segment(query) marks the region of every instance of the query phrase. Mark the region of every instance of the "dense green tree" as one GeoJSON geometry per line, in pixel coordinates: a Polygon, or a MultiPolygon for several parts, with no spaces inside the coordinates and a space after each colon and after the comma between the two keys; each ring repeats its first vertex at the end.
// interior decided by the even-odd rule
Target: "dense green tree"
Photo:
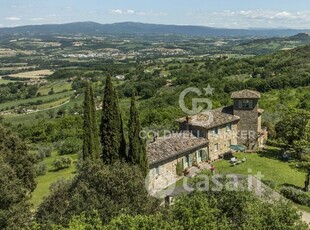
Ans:
{"type": "Polygon", "coordinates": [[[28,193],[30,191],[25,188],[22,180],[18,177],[16,173],[10,165],[6,163],[0,154],[0,185],[1,183],[0,190],[0,229],[20,229],[28,225],[31,219],[31,216],[29,199],[30,197],[28,193]]]}
{"type": "Polygon", "coordinates": [[[69,137],[62,141],[58,149],[60,155],[73,154],[78,153],[82,150],[83,146],[82,140],[78,138],[74,137],[69,137]]]}
{"type": "Polygon", "coordinates": [[[82,159],[84,160],[88,159],[93,160],[99,159],[100,157],[100,145],[99,134],[96,119],[96,111],[93,93],[92,87],[88,81],[86,84],[85,92],[84,109],[84,119],[83,132],[84,130],[83,137],[83,150],[82,159]]]}
{"type": "Polygon", "coordinates": [[[122,118],[118,102],[117,94],[111,80],[111,77],[107,77],[104,92],[104,96],[103,103],[102,107],[103,111],[100,128],[101,141],[102,147],[102,154],[103,162],[107,164],[113,163],[119,160],[126,160],[126,143],[124,138],[124,134],[122,118]]]}
{"type": "Polygon", "coordinates": [[[248,191],[224,191],[215,192],[195,192],[177,198],[172,206],[155,215],[147,216],[135,215],[137,216],[122,215],[113,219],[109,224],[104,226],[104,229],[166,229],[184,229],[188,230],[205,229],[221,229],[225,230],[246,229],[287,230],[292,230],[297,229],[304,230],[308,229],[307,225],[301,221],[301,217],[296,208],[291,204],[283,201],[279,201],[275,203],[271,203],[260,199],[252,193],[248,191]]]}
{"type": "Polygon", "coordinates": [[[282,139],[285,143],[291,146],[293,146],[298,142],[302,140],[305,136],[306,135],[310,135],[306,133],[310,130],[306,128],[308,124],[310,119],[310,113],[307,111],[302,110],[298,110],[296,111],[291,111],[286,113],[282,119],[282,120],[277,123],[275,127],[277,137],[282,139]]]}
{"type": "Polygon", "coordinates": [[[148,160],[146,151],[146,147],[145,140],[142,139],[140,133],[142,130],[140,125],[139,116],[138,109],[137,111],[136,104],[135,96],[134,93],[131,99],[130,116],[128,123],[128,135],[129,139],[128,158],[129,162],[133,164],[139,165],[139,166],[144,174],[146,175],[148,172],[149,167],[148,166],[148,160]]]}
{"type": "MultiPolygon", "coordinates": [[[[159,214],[155,215],[147,216],[139,215],[135,216],[125,215],[121,215],[113,219],[109,224],[104,226],[102,230],[119,230],[136,229],[153,230],[151,229],[170,230],[185,230],[185,228],[179,224],[177,220],[165,221],[163,216],[162,214],[159,214]]],[[[198,229],[202,229],[204,228],[200,228],[198,229]]]]}
{"type": "Polygon", "coordinates": [[[0,126],[0,185],[0,229],[20,229],[28,224],[31,219],[30,202],[29,204],[30,194],[34,189],[36,185],[35,179],[36,175],[36,170],[35,165],[36,161],[34,156],[28,153],[26,146],[18,137],[8,130],[7,130],[0,126]]]}
{"type": "Polygon", "coordinates": [[[105,165],[101,162],[86,162],[80,168],[78,173],[73,180],[63,183],[58,186],[53,186],[53,191],[42,203],[37,210],[36,217],[37,221],[42,224],[47,224],[51,223],[67,225],[73,215],[78,215],[84,212],[86,216],[92,215],[95,209],[98,213],[102,222],[107,223],[113,218],[121,214],[151,214],[158,210],[159,206],[158,201],[148,195],[145,186],[145,178],[140,169],[136,166],[130,166],[126,164],[118,162],[110,165],[105,165]]]}
{"type": "Polygon", "coordinates": [[[36,172],[35,167],[36,159],[34,155],[29,153],[26,144],[18,137],[10,131],[0,126],[0,154],[3,158],[6,163],[10,165],[15,172],[17,177],[22,180],[25,188],[29,191],[33,191],[36,186],[36,172]]]}

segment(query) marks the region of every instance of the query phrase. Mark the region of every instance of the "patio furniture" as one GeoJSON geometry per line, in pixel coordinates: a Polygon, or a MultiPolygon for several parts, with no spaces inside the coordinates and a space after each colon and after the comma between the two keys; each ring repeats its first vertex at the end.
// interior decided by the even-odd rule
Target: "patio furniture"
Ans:
{"type": "Polygon", "coordinates": [[[237,162],[237,158],[235,157],[234,157],[230,159],[230,163],[234,164],[235,163],[237,162]]]}

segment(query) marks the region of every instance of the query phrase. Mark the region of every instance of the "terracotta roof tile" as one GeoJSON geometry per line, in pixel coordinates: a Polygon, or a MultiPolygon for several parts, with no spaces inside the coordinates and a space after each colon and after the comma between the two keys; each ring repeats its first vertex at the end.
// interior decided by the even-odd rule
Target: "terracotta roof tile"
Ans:
{"type": "Polygon", "coordinates": [[[164,137],[157,138],[155,142],[149,143],[147,147],[147,152],[150,165],[151,164],[166,160],[173,157],[188,151],[190,151],[195,148],[201,147],[202,148],[208,145],[207,139],[203,138],[199,138],[195,136],[189,132],[182,132],[178,133],[174,133],[168,136],[164,137]]]}
{"type": "Polygon", "coordinates": [[[259,92],[257,91],[255,91],[246,89],[244,90],[243,90],[235,92],[232,93],[231,96],[232,99],[236,99],[240,98],[238,99],[253,98],[260,98],[261,96],[259,92]]]}
{"type": "Polygon", "coordinates": [[[241,119],[237,116],[233,115],[233,107],[231,106],[227,106],[229,107],[225,107],[208,111],[192,116],[183,117],[183,118],[176,120],[181,123],[189,121],[187,122],[191,125],[193,125],[203,127],[208,129],[219,126],[236,121],[241,119]]]}

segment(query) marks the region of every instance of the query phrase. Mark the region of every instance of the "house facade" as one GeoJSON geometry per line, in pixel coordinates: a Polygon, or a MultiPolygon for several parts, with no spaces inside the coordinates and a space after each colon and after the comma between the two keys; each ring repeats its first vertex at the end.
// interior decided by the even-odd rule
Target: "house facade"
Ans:
{"type": "Polygon", "coordinates": [[[149,190],[161,190],[167,187],[171,184],[175,182],[184,175],[184,171],[188,168],[199,165],[208,160],[208,139],[201,137],[197,137],[190,132],[184,131],[185,132],[172,133],[164,137],[158,138],[147,146],[147,150],[150,167],[149,178],[149,190]]]}
{"type": "Polygon", "coordinates": [[[263,110],[259,109],[258,103],[260,98],[260,92],[249,90],[243,90],[232,93],[231,97],[233,101],[233,105],[203,112],[196,115],[183,117],[177,120],[180,132],[167,137],[160,138],[149,144],[147,150],[150,166],[150,175],[151,187],[159,190],[164,188],[175,182],[181,176],[178,171],[186,172],[191,167],[200,167],[207,161],[213,161],[221,157],[226,153],[231,152],[234,146],[241,146],[248,150],[256,150],[263,147],[267,139],[267,131],[261,127],[262,122],[261,118],[263,110]]]}

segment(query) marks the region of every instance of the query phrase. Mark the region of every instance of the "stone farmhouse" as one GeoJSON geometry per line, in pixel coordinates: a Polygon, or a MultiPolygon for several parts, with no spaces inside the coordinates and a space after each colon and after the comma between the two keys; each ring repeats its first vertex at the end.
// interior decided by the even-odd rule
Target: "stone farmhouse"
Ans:
{"type": "Polygon", "coordinates": [[[150,189],[155,190],[161,190],[178,180],[183,175],[190,171],[194,167],[201,168],[206,167],[207,163],[220,158],[227,153],[237,150],[243,149],[249,151],[254,151],[263,147],[267,139],[267,130],[262,128],[262,116],[263,110],[259,109],[258,102],[261,96],[258,91],[246,90],[231,93],[231,98],[233,101],[233,105],[203,112],[196,115],[183,117],[177,120],[179,124],[179,132],[158,138],[147,145],[147,151],[149,159],[150,169],[149,177],[150,181],[150,189]]]}

